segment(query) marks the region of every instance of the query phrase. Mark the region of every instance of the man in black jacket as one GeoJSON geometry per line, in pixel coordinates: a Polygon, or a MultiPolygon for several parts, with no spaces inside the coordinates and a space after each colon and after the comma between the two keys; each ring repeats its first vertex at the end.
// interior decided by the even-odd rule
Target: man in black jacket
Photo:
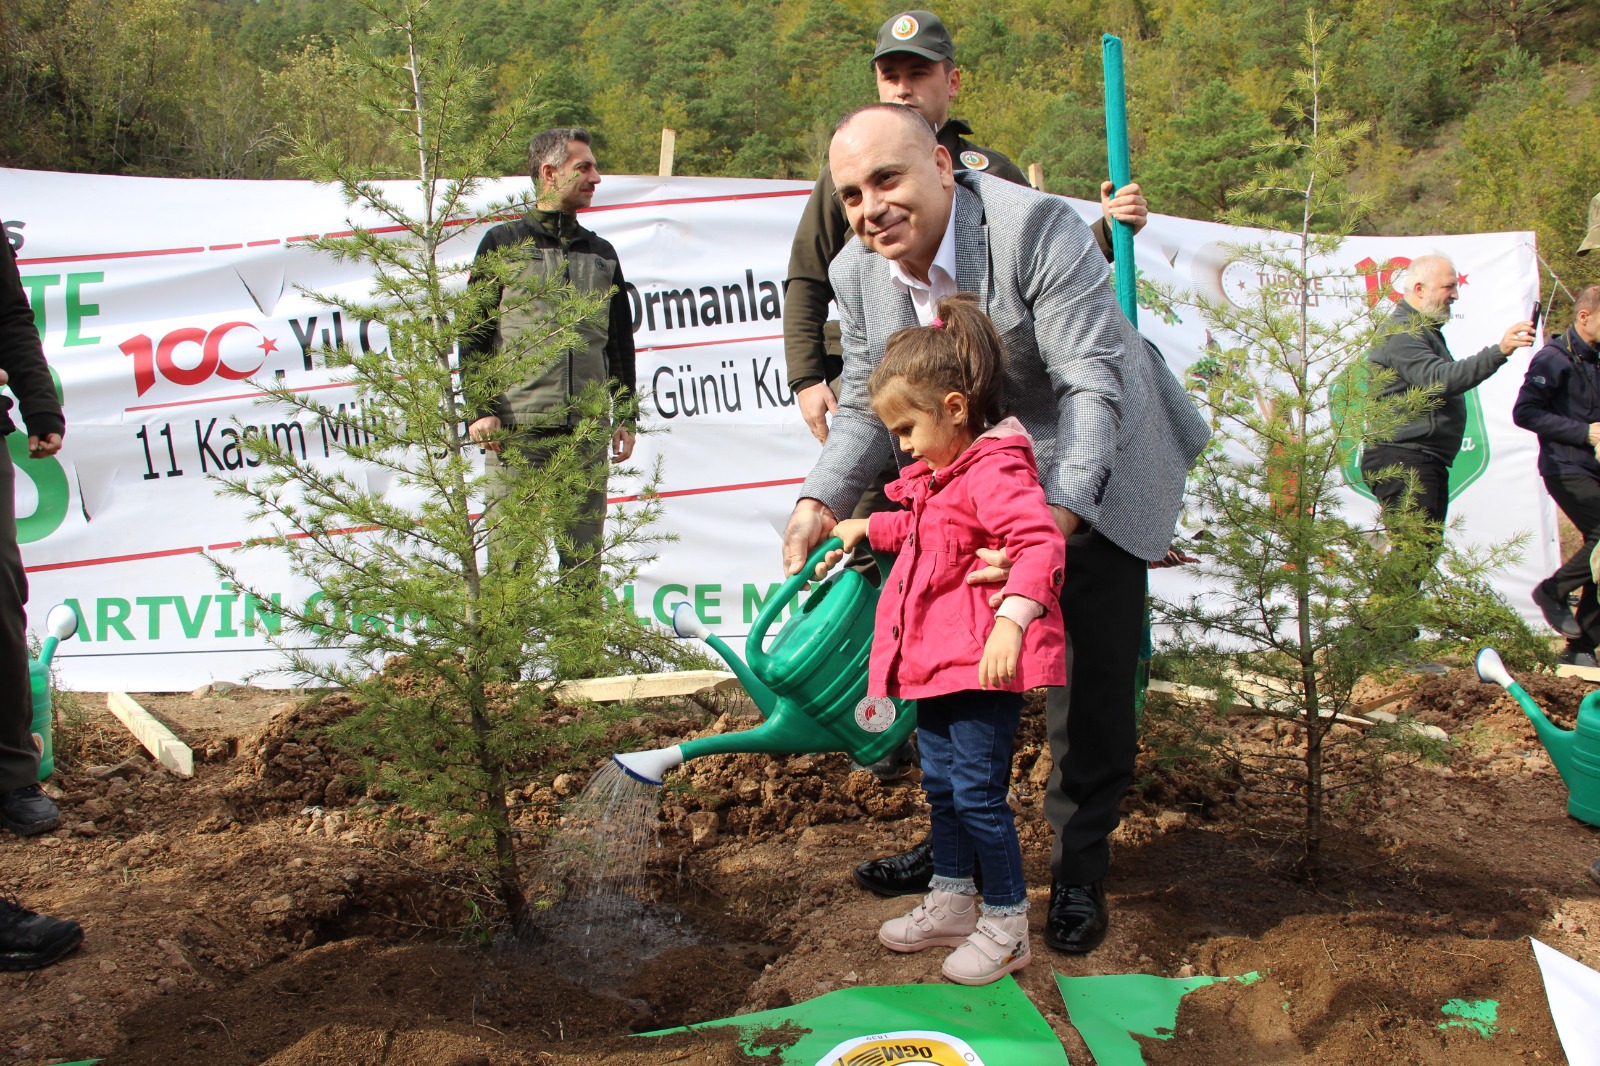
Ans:
{"type": "MultiPolygon", "coordinates": [[[[460,345],[463,369],[469,376],[507,347],[539,343],[537,338],[555,328],[560,316],[544,294],[552,283],[567,282],[582,295],[610,294],[605,313],[577,323],[575,344],[552,360],[536,380],[502,391],[469,423],[469,435],[488,450],[490,473],[501,470],[501,449],[515,447],[528,465],[539,465],[564,443],[582,416],[575,402],[586,387],[606,385],[619,411],[631,409],[636,377],[632,317],[617,253],[610,243],[578,223],[577,211],[588,206],[601,179],[589,132],[580,128],[555,128],[536,135],[529,145],[529,167],[537,189],[537,203],[523,218],[491,228],[479,244],[478,259],[500,248],[518,247],[526,286],[501,287],[496,304],[482,322],[469,329],[460,345]]],[[[628,415],[612,430],[609,455],[602,446],[584,459],[591,472],[584,501],[567,533],[571,549],[560,552],[562,572],[597,575],[606,504],[607,463],[627,461],[633,451],[636,436],[628,415]]],[[[484,280],[475,268],[468,284],[484,280]]]]}
{"type": "MultiPolygon", "coordinates": [[[[23,837],[45,832],[59,826],[59,811],[38,785],[39,753],[32,740],[32,704],[25,617],[27,583],[18,548],[14,509],[14,469],[10,456],[0,456],[0,825],[23,837]]],[[[66,425],[10,243],[0,239],[0,383],[10,384],[28,429],[29,456],[36,459],[52,456],[60,449],[66,425]]],[[[0,971],[34,969],[53,963],[76,948],[84,937],[77,921],[51,918],[26,909],[11,895],[0,892],[0,971]]],[[[0,436],[15,431],[8,399],[0,398],[0,436]]]]}
{"type": "Polygon", "coordinates": [[[1596,667],[1595,647],[1600,644],[1600,602],[1589,563],[1600,541],[1600,429],[1600,299],[1600,286],[1589,286],[1577,296],[1573,326],[1553,338],[1533,356],[1513,411],[1515,424],[1539,436],[1538,470],[1551,497],[1584,537],[1583,545],[1534,590],[1534,598],[1552,626],[1569,638],[1559,661],[1574,665],[1596,667]],[[1569,593],[1582,589],[1575,617],[1567,605],[1569,593]]]}
{"type": "MultiPolygon", "coordinates": [[[[1462,360],[1453,358],[1441,332],[1459,295],[1459,280],[1454,264],[1444,256],[1426,255],[1413,260],[1406,269],[1404,294],[1392,316],[1393,331],[1367,355],[1371,363],[1393,370],[1393,377],[1379,393],[1380,398],[1402,394],[1413,387],[1435,395],[1438,400],[1416,419],[1398,428],[1389,441],[1366,441],[1361,463],[1362,474],[1385,514],[1400,507],[1416,508],[1437,526],[1444,523],[1448,507],[1448,471],[1462,445],[1466,421],[1465,394],[1497,371],[1515,349],[1532,345],[1535,330],[1531,321],[1519,321],[1507,329],[1500,342],[1462,360]],[[1405,472],[1415,474],[1415,494],[1409,493],[1405,472]]],[[[1417,573],[1414,586],[1420,585],[1422,574],[1417,573]]]]}

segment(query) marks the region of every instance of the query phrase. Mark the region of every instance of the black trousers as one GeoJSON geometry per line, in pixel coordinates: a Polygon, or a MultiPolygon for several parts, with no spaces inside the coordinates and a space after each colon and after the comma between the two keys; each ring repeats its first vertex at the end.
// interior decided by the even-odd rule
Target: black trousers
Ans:
{"type": "Polygon", "coordinates": [[[1086,884],[1104,879],[1109,866],[1109,837],[1119,822],[1121,800],[1133,777],[1137,748],[1135,709],[1136,670],[1145,624],[1148,565],[1092,530],[1069,537],[1061,604],[1067,637],[1068,688],[1051,688],[1047,695],[1047,731],[1054,766],[1044,798],[1044,810],[1056,837],[1051,860],[1052,878],[1061,884],[1086,884]]]}
{"type": "Polygon", "coordinates": [[[0,454],[0,794],[38,782],[39,754],[32,740],[32,706],[26,626],[27,581],[17,543],[14,491],[15,469],[9,454],[0,454]]]}
{"type": "MultiPolygon", "coordinates": [[[[1442,527],[1446,519],[1449,501],[1448,486],[1449,465],[1439,458],[1414,449],[1388,446],[1373,446],[1365,449],[1361,463],[1363,478],[1379,503],[1384,522],[1393,539],[1395,532],[1387,517],[1403,507],[1418,510],[1436,525],[1428,534],[1427,569],[1431,569],[1443,546],[1442,527]],[[1377,477],[1378,471],[1397,466],[1416,475],[1415,494],[1409,494],[1406,480],[1399,477],[1377,477]]],[[[1427,571],[1420,569],[1393,575],[1394,592],[1416,591],[1421,585],[1427,571]]]]}
{"type": "Polygon", "coordinates": [[[1572,591],[1582,588],[1576,616],[1590,650],[1600,644],[1600,601],[1591,571],[1591,557],[1600,541],[1600,480],[1579,473],[1543,479],[1547,490],[1562,511],[1584,537],[1584,543],[1543,583],[1546,590],[1564,603],[1572,591]]]}

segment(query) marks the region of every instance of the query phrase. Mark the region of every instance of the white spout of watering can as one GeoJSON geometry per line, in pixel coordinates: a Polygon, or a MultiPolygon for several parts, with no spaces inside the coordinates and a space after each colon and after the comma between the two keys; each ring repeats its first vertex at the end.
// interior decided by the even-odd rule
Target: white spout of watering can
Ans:
{"type": "Polygon", "coordinates": [[[635,752],[613,754],[613,761],[630,776],[647,784],[658,786],[663,784],[665,772],[685,762],[681,745],[674,745],[666,748],[635,752]]]}
{"type": "Polygon", "coordinates": [[[1475,661],[1476,671],[1481,681],[1496,684],[1508,688],[1515,683],[1502,661],[1497,651],[1491,648],[1483,648],[1477,655],[1475,661]]]}
{"type": "Polygon", "coordinates": [[[674,605],[672,613],[672,623],[675,634],[680,637],[704,638],[710,634],[710,630],[699,617],[691,605],[685,601],[680,601],[674,605]]]}
{"type": "Polygon", "coordinates": [[[75,610],[66,604],[58,604],[51,608],[46,617],[46,636],[41,644],[40,661],[47,664],[52,661],[56,648],[61,641],[75,634],[79,625],[79,617],[75,610]]]}

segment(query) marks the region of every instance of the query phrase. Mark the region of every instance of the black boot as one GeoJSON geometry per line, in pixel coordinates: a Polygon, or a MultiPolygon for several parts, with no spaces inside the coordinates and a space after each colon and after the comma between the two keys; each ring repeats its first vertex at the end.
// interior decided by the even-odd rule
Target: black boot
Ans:
{"type": "Polygon", "coordinates": [[[56,919],[30,912],[12,897],[0,894],[0,971],[36,969],[56,962],[77,947],[83,939],[83,930],[77,921],[56,919]]]}
{"type": "Polygon", "coordinates": [[[934,868],[932,837],[926,837],[907,851],[859,864],[853,872],[853,879],[858,886],[884,898],[927,893],[934,868]]]}
{"type": "Polygon", "coordinates": [[[36,783],[19,788],[0,796],[0,825],[20,836],[30,836],[55,829],[59,826],[60,816],[57,806],[36,783]]]}
{"type": "Polygon", "coordinates": [[[1109,919],[1102,881],[1084,885],[1066,885],[1053,883],[1044,936],[1045,943],[1053,949],[1070,954],[1086,954],[1096,949],[1104,940],[1108,930],[1109,919]]]}

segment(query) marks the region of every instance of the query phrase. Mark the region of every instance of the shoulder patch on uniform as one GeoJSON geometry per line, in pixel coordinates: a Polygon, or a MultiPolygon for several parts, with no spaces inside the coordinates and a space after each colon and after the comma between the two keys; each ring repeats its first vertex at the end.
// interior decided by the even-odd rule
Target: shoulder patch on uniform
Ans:
{"type": "Polygon", "coordinates": [[[973,150],[967,150],[960,153],[960,160],[967,169],[982,171],[987,169],[990,164],[989,157],[980,152],[973,150]]]}
{"type": "Polygon", "coordinates": [[[905,14],[896,20],[891,28],[891,34],[897,40],[904,41],[916,36],[920,28],[918,21],[915,17],[909,14],[905,14]]]}

